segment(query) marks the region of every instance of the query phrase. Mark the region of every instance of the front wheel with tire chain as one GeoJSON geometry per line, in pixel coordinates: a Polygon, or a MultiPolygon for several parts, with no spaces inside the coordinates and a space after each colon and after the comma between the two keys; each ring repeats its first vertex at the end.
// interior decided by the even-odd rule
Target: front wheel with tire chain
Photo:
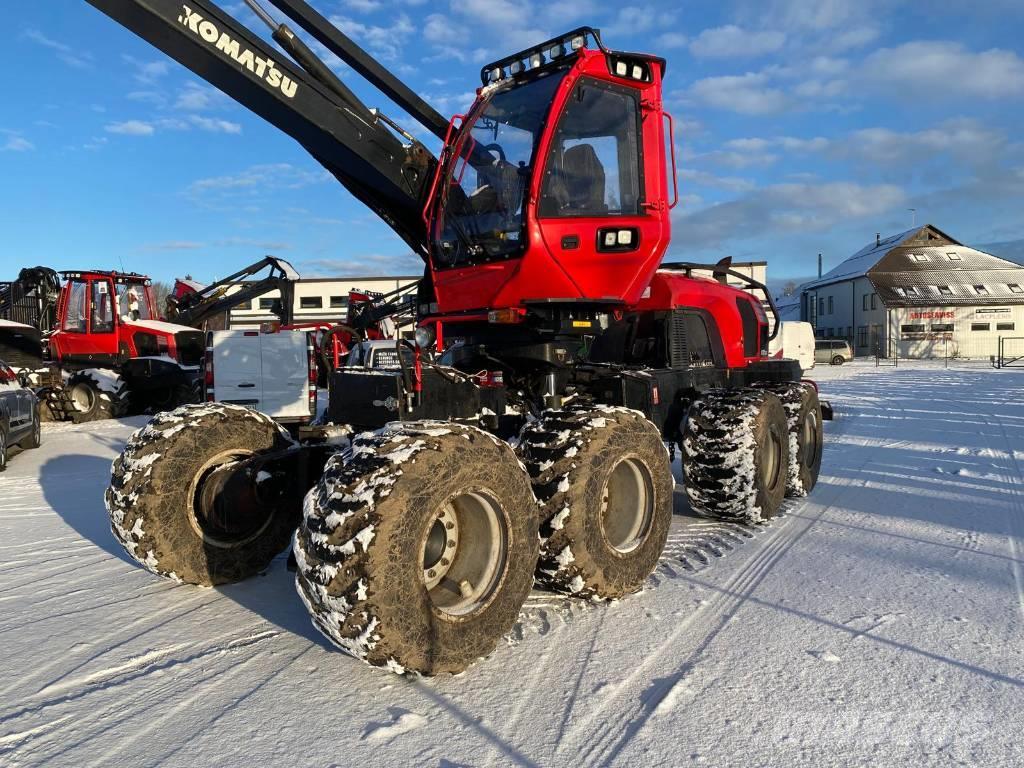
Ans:
{"type": "Polygon", "coordinates": [[[307,494],[303,520],[294,540],[297,591],[310,612],[314,625],[342,650],[374,666],[423,674],[457,673],[493,651],[500,638],[511,629],[532,586],[538,551],[537,526],[538,508],[527,476],[509,446],[478,428],[440,422],[395,423],[378,432],[358,435],[349,450],[331,457],[317,486],[307,494]]]}
{"type": "Polygon", "coordinates": [[[785,495],[789,463],[789,442],[785,410],[775,395],[759,388],[709,390],[690,406],[682,430],[682,465],[687,496],[694,511],[707,516],[729,521],[754,523],[774,517],[785,495]]]}
{"type": "Polygon", "coordinates": [[[32,429],[28,437],[24,438],[21,444],[24,449],[35,449],[41,447],[41,426],[43,403],[37,403],[33,410],[33,416],[32,429]]]}
{"type": "Polygon", "coordinates": [[[790,497],[804,497],[811,493],[817,482],[821,465],[824,439],[822,413],[817,391],[812,384],[801,382],[757,383],[755,387],[771,392],[778,397],[785,411],[789,436],[789,469],[787,478],[786,495],[790,497]]]}
{"type": "Polygon", "coordinates": [[[518,448],[531,476],[535,492],[542,505],[541,552],[536,575],[539,583],[554,590],[585,598],[614,599],[639,590],[656,566],[665,544],[673,511],[674,484],[667,451],[658,429],[640,412],[620,407],[601,406],[548,412],[522,429],[518,448]]]}
{"type": "Polygon", "coordinates": [[[299,504],[277,506],[239,497],[236,503],[205,512],[201,483],[219,466],[263,452],[281,450],[293,444],[287,432],[266,415],[235,405],[215,403],[185,406],[159,415],[133,434],[112,467],[111,482],[104,496],[114,535],[132,557],[152,572],[182,582],[205,586],[234,583],[260,572],[288,545],[300,514],[299,504]]]}

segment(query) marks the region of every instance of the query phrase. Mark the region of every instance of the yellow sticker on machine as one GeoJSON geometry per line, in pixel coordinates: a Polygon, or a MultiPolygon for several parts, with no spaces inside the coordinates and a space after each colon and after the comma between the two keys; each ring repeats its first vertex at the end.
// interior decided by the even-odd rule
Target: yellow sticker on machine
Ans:
{"type": "Polygon", "coordinates": [[[592,322],[590,321],[578,320],[574,320],[572,324],[573,328],[588,328],[592,326],[592,322]]]}

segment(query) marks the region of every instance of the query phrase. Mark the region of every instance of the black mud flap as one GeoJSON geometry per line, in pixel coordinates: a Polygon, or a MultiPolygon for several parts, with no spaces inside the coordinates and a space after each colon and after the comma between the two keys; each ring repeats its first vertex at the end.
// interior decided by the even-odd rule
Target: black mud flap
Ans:
{"type": "Polygon", "coordinates": [[[821,401],[820,406],[823,420],[831,421],[834,420],[834,412],[832,404],[828,401],[821,401]]]}

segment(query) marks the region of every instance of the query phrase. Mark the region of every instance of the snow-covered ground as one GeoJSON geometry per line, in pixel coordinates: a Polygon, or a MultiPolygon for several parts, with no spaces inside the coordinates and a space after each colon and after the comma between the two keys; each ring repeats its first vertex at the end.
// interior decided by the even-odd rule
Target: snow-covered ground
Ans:
{"type": "Polygon", "coordinates": [[[281,556],[264,576],[228,588],[207,590],[163,582],[129,561],[111,536],[101,496],[112,459],[141,419],[78,426],[48,425],[41,450],[15,455],[0,481],[0,765],[332,766],[681,765],[1024,765],[1024,688],[1024,371],[994,371],[980,365],[946,369],[939,363],[880,368],[857,364],[814,371],[840,416],[829,425],[822,479],[811,499],[789,504],[783,517],[755,530],[694,519],[678,490],[677,513],[664,559],[643,593],[611,605],[591,605],[536,591],[518,625],[494,655],[456,678],[409,679],[369,668],[332,649],[311,626],[281,556]]]}

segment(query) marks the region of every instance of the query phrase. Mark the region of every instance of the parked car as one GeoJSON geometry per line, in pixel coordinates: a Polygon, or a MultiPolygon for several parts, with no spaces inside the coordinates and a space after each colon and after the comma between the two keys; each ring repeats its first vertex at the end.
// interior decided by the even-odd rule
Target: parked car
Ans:
{"type": "Polygon", "coordinates": [[[815,353],[816,349],[813,327],[810,323],[795,321],[782,321],[777,336],[769,344],[769,354],[775,357],[795,360],[799,362],[804,373],[812,369],[816,361],[815,353]]]}
{"type": "Polygon", "coordinates": [[[827,339],[815,341],[815,349],[814,358],[816,362],[828,363],[832,365],[841,365],[849,360],[853,359],[853,352],[849,343],[844,340],[827,339]]]}
{"type": "Polygon", "coordinates": [[[16,373],[4,362],[0,360],[0,471],[5,470],[9,448],[17,444],[24,448],[38,448],[41,440],[39,405],[35,394],[23,384],[16,373]]]}

